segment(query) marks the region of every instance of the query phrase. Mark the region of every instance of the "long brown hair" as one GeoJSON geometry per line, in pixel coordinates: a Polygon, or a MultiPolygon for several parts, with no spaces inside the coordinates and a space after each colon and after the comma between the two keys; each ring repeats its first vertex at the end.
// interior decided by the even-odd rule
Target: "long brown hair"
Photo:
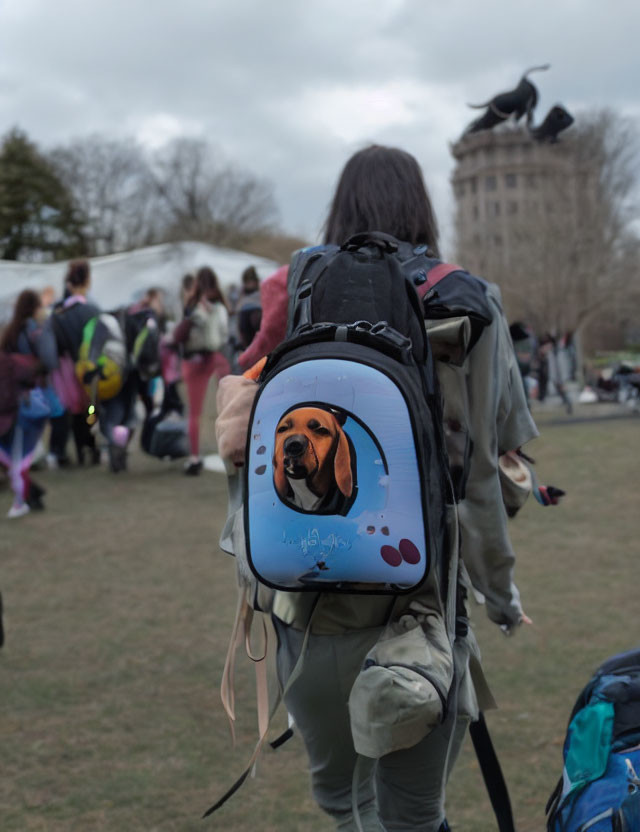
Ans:
{"type": "Polygon", "coordinates": [[[28,319],[32,318],[36,313],[42,304],[40,296],[37,292],[28,289],[21,292],[16,301],[12,318],[0,337],[0,350],[7,352],[17,352],[18,338],[28,319]]]}
{"type": "Polygon", "coordinates": [[[348,160],[341,174],[325,226],[324,243],[340,245],[353,234],[369,231],[385,232],[412,244],[426,244],[437,257],[438,251],[438,225],[419,164],[412,155],[400,149],[377,145],[371,145],[356,153],[348,160]]]}
{"type": "Polygon", "coordinates": [[[204,266],[199,269],[196,274],[195,287],[193,294],[190,299],[190,306],[195,306],[205,295],[210,302],[217,303],[221,303],[228,309],[226,301],[220,288],[217,276],[213,270],[209,266],[204,266]]]}

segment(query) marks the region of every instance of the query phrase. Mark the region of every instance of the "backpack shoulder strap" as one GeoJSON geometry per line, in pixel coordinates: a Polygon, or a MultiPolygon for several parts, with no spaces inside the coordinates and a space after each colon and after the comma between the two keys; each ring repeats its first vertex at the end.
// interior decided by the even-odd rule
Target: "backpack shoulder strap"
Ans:
{"type": "Polygon", "coordinates": [[[298,291],[303,280],[313,283],[324,270],[328,261],[327,255],[334,254],[339,250],[337,246],[320,245],[299,250],[293,254],[287,277],[287,290],[289,298],[286,338],[290,338],[297,325],[301,324],[299,307],[301,300],[298,295],[298,291]]]}
{"type": "Polygon", "coordinates": [[[303,274],[310,263],[320,259],[328,253],[337,250],[337,246],[319,245],[297,250],[293,253],[288,271],[287,280],[288,293],[290,297],[294,296],[303,274]]]}
{"type": "Polygon", "coordinates": [[[57,343],[59,352],[62,353],[73,354],[73,346],[66,324],[64,316],[66,311],[64,307],[59,309],[54,310],[48,320],[50,326],[57,343]]]}
{"type": "Polygon", "coordinates": [[[465,271],[462,267],[458,265],[447,263],[440,263],[428,271],[427,275],[427,279],[423,284],[416,286],[419,297],[422,298],[438,283],[448,275],[456,271],[465,271]]]}

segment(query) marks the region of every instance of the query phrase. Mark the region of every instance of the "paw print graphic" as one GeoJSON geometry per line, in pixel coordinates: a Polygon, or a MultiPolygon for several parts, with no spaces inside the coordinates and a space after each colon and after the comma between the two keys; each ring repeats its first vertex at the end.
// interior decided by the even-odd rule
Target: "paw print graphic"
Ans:
{"type": "Polygon", "coordinates": [[[412,541],[406,538],[401,539],[396,547],[386,544],[381,547],[380,554],[384,561],[389,565],[393,567],[398,567],[404,562],[413,565],[418,564],[421,559],[420,551],[412,541]]]}

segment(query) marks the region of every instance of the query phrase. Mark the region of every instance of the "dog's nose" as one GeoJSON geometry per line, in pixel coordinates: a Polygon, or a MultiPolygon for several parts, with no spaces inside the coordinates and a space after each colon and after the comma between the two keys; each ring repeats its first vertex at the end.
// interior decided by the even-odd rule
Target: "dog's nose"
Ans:
{"type": "Polygon", "coordinates": [[[285,455],[289,457],[299,457],[303,455],[307,448],[308,444],[308,440],[306,436],[302,435],[293,435],[286,439],[283,446],[285,455]]]}

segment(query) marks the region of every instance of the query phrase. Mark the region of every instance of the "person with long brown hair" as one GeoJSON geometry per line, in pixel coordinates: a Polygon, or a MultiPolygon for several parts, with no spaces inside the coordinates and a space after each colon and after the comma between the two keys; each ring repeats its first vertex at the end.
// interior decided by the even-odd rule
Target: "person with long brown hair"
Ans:
{"type": "MultiPolygon", "coordinates": [[[[14,494],[14,500],[7,516],[12,519],[22,516],[31,510],[44,508],[43,497],[46,491],[30,478],[30,470],[36,447],[51,411],[49,401],[44,391],[39,387],[30,400],[25,393],[19,403],[16,421],[0,439],[0,464],[7,469],[14,494]]],[[[57,362],[57,351],[51,334],[42,324],[42,303],[39,293],[25,289],[17,298],[12,318],[0,338],[0,351],[7,354],[17,354],[31,357],[38,363],[42,382],[47,371],[54,368],[57,362]]],[[[3,378],[0,383],[8,384],[9,380],[3,378]]]]}
{"type": "MultiPolygon", "coordinates": [[[[515,555],[510,542],[497,455],[518,448],[537,435],[527,406],[497,287],[438,259],[438,227],[419,163],[401,149],[372,145],[352,155],[339,177],[325,228],[324,244],[296,253],[289,271],[300,278],[356,236],[379,235],[394,243],[399,271],[402,256],[424,259],[412,282],[416,287],[414,309],[422,308],[427,328],[464,314],[469,328],[465,349],[449,363],[449,341],[438,370],[443,404],[441,427],[448,455],[450,484],[446,507],[439,522],[445,533],[448,572],[433,568],[419,587],[397,595],[288,591],[275,591],[270,612],[277,635],[277,669],[284,702],[306,746],[314,798],[339,830],[447,832],[444,789],[470,721],[480,722],[480,710],[492,706],[466,610],[467,592],[471,585],[483,593],[488,616],[508,633],[531,621],[524,613],[513,577],[515,555]],[[446,295],[448,278],[451,303],[436,311],[446,295]],[[430,279],[441,283],[430,295],[430,279]],[[457,572],[458,555],[466,568],[457,572]]],[[[256,365],[243,377],[229,377],[220,386],[217,432],[221,457],[235,466],[244,465],[248,426],[258,387],[249,389],[260,368],[256,365]]],[[[279,300],[263,309],[263,327],[250,348],[252,362],[276,348],[287,332],[287,267],[278,273],[279,300]]],[[[232,541],[237,556],[246,550],[244,535],[232,541]]],[[[409,278],[400,273],[397,292],[407,294],[409,278]]],[[[357,285],[354,281],[351,300],[356,303],[357,285]]],[[[267,598],[260,598],[261,609],[269,608],[267,598]]]]}
{"type": "Polygon", "coordinates": [[[200,454],[200,421],[209,382],[213,374],[219,380],[230,372],[230,365],[221,350],[226,345],[228,333],[228,309],[215,272],[210,267],[204,266],[198,270],[193,291],[187,298],[184,318],[174,332],[174,341],[183,345],[182,376],[186,386],[189,408],[188,429],[191,454],[184,473],[193,477],[201,472],[203,464],[200,454]]]}

